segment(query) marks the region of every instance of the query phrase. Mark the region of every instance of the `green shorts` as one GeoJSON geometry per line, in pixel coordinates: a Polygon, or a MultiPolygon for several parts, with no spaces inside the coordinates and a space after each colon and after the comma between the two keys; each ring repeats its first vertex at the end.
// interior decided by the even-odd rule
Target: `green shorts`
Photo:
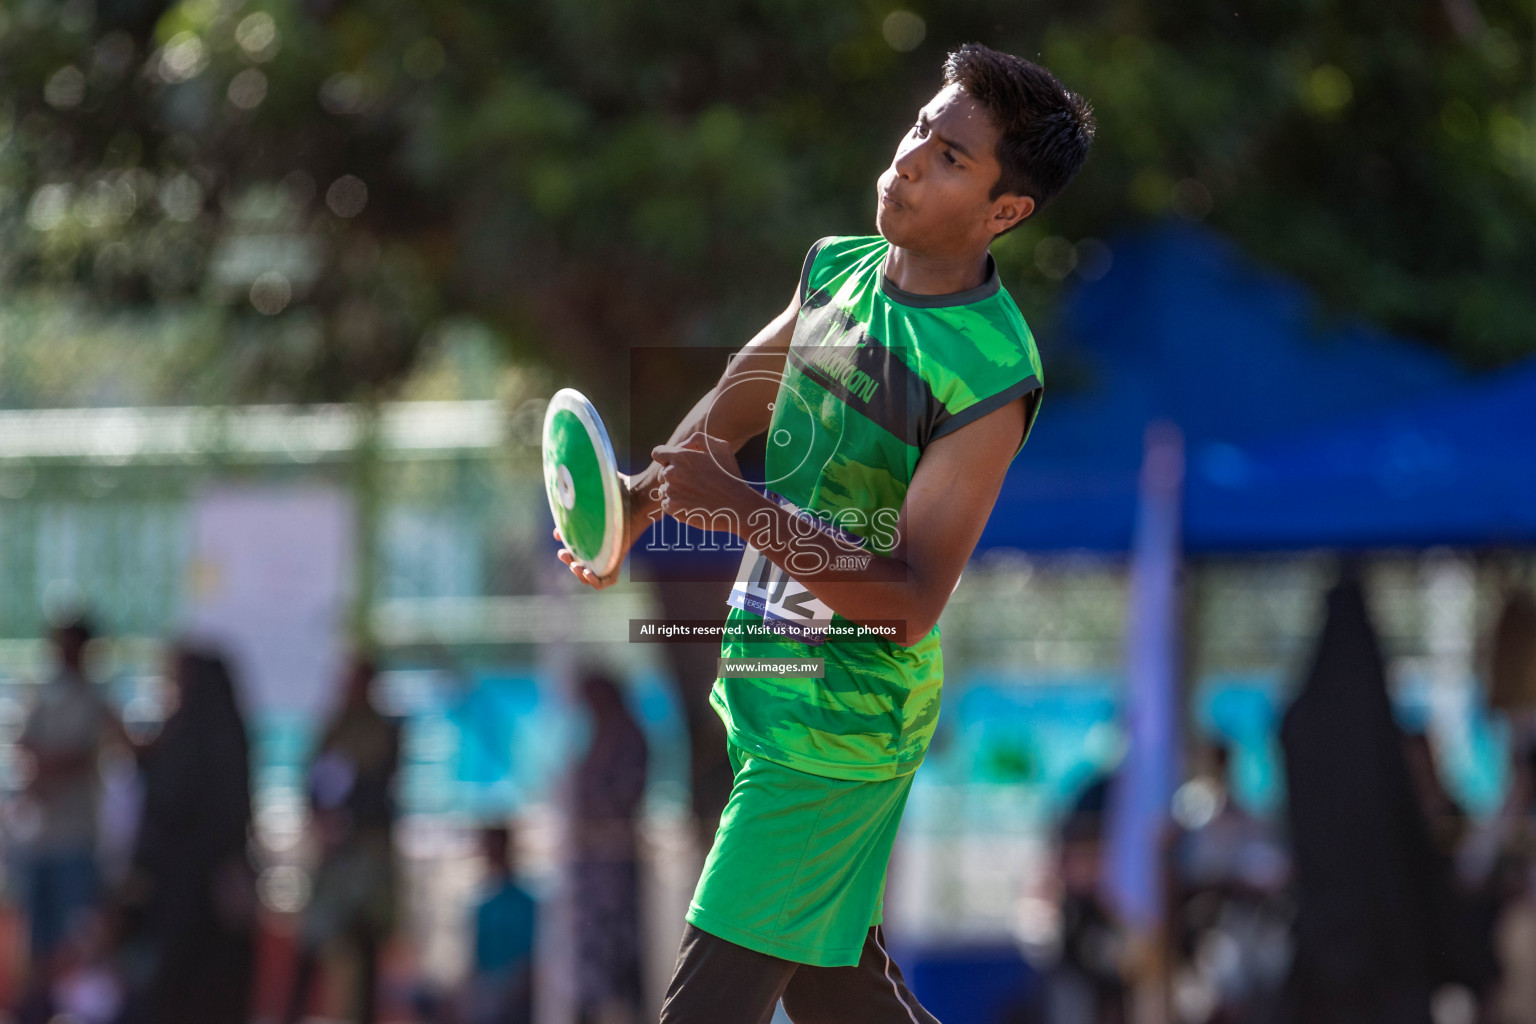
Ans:
{"type": "Polygon", "coordinates": [[[857,966],[870,926],[880,923],[886,870],[913,775],[884,780],[854,781],[818,776],[791,769],[729,745],[735,781],[687,915],[687,921],[699,929],[747,948],[799,963],[828,967],[857,966]]]}

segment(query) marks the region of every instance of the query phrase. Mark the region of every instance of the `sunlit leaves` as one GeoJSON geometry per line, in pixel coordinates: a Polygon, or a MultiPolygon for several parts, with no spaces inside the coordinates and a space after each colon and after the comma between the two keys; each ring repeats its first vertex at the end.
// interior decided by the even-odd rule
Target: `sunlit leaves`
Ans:
{"type": "Polygon", "coordinates": [[[390,386],[443,317],[469,312],[497,326],[518,350],[595,376],[625,343],[740,342],[785,300],[806,247],[820,235],[872,231],[873,185],[914,109],[936,89],[945,50],[973,39],[1039,59],[1094,103],[1101,129],[1087,168],[1062,197],[994,247],[1006,281],[1033,322],[1044,318],[1061,287],[1108,272],[1115,231],[1160,217],[1201,221],[1234,235],[1244,247],[1317,285],[1336,308],[1494,363],[1530,350],[1536,313],[1536,128],[1529,105],[1530,34],[1514,0],[1481,0],[1465,25],[1408,17],[1389,0],[1309,0],[1301,4],[1020,4],[999,0],[951,4],[752,0],[676,5],[642,0],[179,0],[114,23],[112,4],[25,2],[0,8],[0,283],[75,287],[108,303],[210,303],[226,315],[229,378],[253,393],[323,398],[390,386]]]}

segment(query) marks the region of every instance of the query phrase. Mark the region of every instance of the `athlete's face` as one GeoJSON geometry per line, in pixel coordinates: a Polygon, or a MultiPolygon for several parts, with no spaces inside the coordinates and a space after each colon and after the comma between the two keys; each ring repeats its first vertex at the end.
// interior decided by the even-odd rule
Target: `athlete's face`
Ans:
{"type": "Polygon", "coordinates": [[[964,252],[986,246],[996,234],[1032,213],[1034,200],[1009,193],[991,199],[990,193],[1001,175],[996,156],[997,133],[984,109],[957,84],[946,87],[924,106],[914,124],[900,142],[892,162],[877,182],[877,230],[894,245],[920,252],[964,252]]]}

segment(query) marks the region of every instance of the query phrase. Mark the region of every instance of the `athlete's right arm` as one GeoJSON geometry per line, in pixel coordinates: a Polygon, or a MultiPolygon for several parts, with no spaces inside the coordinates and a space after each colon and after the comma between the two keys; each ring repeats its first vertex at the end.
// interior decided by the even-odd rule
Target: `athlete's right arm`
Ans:
{"type": "MultiPolygon", "coordinates": [[[[727,440],[733,452],[768,428],[772,413],[770,406],[777,396],[800,307],[800,297],[798,288],[790,303],[731,358],[719,381],[702,397],[680,422],[666,443],[674,446],[699,431],[727,440]]],[[[655,492],[661,482],[661,464],[653,461],[641,472],[631,475],[620,474],[626,511],[626,525],[623,547],[626,553],[638,537],[662,514],[660,501],[655,492]]],[[[578,562],[568,549],[562,548],[557,555],[581,581],[599,589],[616,581],[618,574],[602,580],[578,562]]]]}

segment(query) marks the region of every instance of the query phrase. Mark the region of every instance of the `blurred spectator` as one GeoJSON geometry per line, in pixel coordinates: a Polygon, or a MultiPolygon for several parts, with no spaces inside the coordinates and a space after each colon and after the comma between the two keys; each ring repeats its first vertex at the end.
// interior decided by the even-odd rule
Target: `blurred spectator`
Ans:
{"type": "Polygon", "coordinates": [[[1509,788],[1504,805],[1493,819],[1473,830],[1459,854],[1460,875],[1478,896],[1489,920],[1487,925],[1497,962],[1496,978],[1489,988],[1484,1019],[1487,1024],[1536,1024],[1536,748],[1527,748],[1514,755],[1509,788]]]}
{"type": "Polygon", "coordinates": [[[247,852],[251,807],[248,739],[229,670],[219,654],[182,645],[173,650],[170,671],[180,701],[143,759],[143,808],[138,839],[124,895],[125,967],[132,993],[127,1021],[138,1024],[245,1024],[251,996],[256,905],[254,874],[247,852]]]}
{"type": "Polygon", "coordinates": [[[1274,829],[1239,805],[1230,792],[1230,752],[1223,743],[1211,747],[1211,772],[1182,785],[1174,800],[1174,816],[1181,829],[1174,856],[1176,886],[1174,930],[1181,962],[1174,988],[1178,1019],[1203,1024],[1228,1024],[1256,1019],[1277,1003],[1290,958],[1288,901],[1284,892],[1289,867],[1287,855],[1274,829]]]}
{"type": "Polygon", "coordinates": [[[1031,1005],[1017,1007],[1004,1015],[1004,1020],[1046,1024],[1123,1024],[1127,1019],[1127,987],[1125,970],[1129,953],[1126,935],[1107,907],[1102,888],[1105,817],[1112,780],[1103,776],[1089,785],[1079,796],[1059,828],[1057,873],[1061,889],[1060,945],[1054,962],[1044,967],[1044,981],[1031,1005]]]}
{"type": "Polygon", "coordinates": [[[1502,712],[1511,723],[1515,736],[1524,741],[1532,739],[1532,717],[1536,712],[1536,596],[1526,585],[1509,588],[1491,638],[1488,669],[1490,707],[1502,712]]]}
{"type": "Polygon", "coordinates": [[[1492,892],[1464,877],[1457,867],[1463,851],[1472,843],[1473,831],[1471,818],[1442,783],[1435,750],[1428,734],[1415,733],[1405,736],[1405,754],[1416,791],[1435,844],[1436,872],[1449,876],[1450,883],[1443,897],[1446,901],[1439,913],[1440,947],[1447,964],[1442,981],[1463,987],[1479,1000],[1487,998],[1496,982],[1500,969],[1493,936],[1500,903],[1492,892]]]}
{"type": "Polygon", "coordinates": [[[376,1017],[378,963],[381,948],[395,921],[395,870],[392,835],[396,814],[393,786],[400,758],[400,726],[377,710],[372,699],[377,670],[370,658],[355,656],[347,667],[342,704],[322,734],[308,778],[311,809],[321,851],[310,900],[304,912],[298,956],[285,1021],[294,1024],[304,1015],[323,950],[340,945],[352,955],[355,984],[351,1019],[361,1024],[372,1024],[376,1017]]]}
{"type": "Polygon", "coordinates": [[[1448,864],[1439,856],[1410,771],[1389,700],[1384,662],[1359,580],[1349,573],[1328,592],[1326,621],[1305,684],[1283,719],[1282,730],[1295,874],[1296,909],[1295,956],[1289,983],[1294,1020],[1311,1024],[1429,1024],[1432,993],[1455,975],[1455,960],[1447,946],[1454,916],[1448,864]]]}
{"type": "Polygon", "coordinates": [[[71,933],[83,928],[96,904],[100,885],[97,858],[97,827],[100,793],[99,757],[106,742],[116,738],[127,744],[120,723],[88,675],[85,654],[94,631],[86,616],[78,613],[52,628],[50,639],[57,664],[52,678],[41,686],[19,742],[31,758],[35,769],[26,792],[36,828],[25,856],[24,900],[28,909],[31,962],[40,975],[46,975],[49,960],[71,933]]]}
{"type": "Polygon", "coordinates": [[[642,1015],[637,818],[645,789],[648,751],[644,734],[629,709],[618,685],[602,672],[587,672],[581,679],[579,692],[589,716],[590,744],[574,773],[573,862],[576,923],[578,1020],[583,1024],[591,1022],[638,1021],[642,1015]]]}
{"type": "Polygon", "coordinates": [[[536,904],[532,897],[516,883],[513,866],[511,833],[504,827],[485,828],[479,837],[487,877],[473,909],[473,964],[464,995],[463,1024],[529,1024],[532,1018],[533,962],[536,925],[536,904]]]}
{"type": "Polygon", "coordinates": [[[1467,814],[1442,783],[1435,751],[1429,736],[1422,732],[1406,733],[1403,738],[1404,755],[1407,762],[1415,793],[1428,821],[1437,848],[1444,856],[1453,857],[1467,834],[1470,823],[1467,814]]]}

